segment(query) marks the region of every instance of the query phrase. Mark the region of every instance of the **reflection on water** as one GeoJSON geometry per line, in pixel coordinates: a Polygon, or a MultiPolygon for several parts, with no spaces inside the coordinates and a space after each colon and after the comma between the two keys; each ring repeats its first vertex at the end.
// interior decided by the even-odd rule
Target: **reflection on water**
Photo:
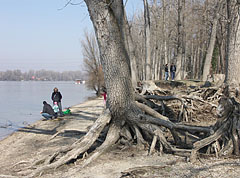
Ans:
{"type": "Polygon", "coordinates": [[[65,108],[77,104],[81,103],[89,97],[94,96],[94,92],[86,89],[85,85],[77,85],[72,82],[38,82],[34,81],[14,82],[6,82],[0,81],[0,135],[0,139],[11,133],[19,128],[25,125],[30,124],[40,119],[41,119],[40,111],[42,110],[42,101],[46,100],[48,103],[52,103],[51,98],[51,94],[54,87],[58,87],[63,96],[62,102],[63,108],[65,108]]]}

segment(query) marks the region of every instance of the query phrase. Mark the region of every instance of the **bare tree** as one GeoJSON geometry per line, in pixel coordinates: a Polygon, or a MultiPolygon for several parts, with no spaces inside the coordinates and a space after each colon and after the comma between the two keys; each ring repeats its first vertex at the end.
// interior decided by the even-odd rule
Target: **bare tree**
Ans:
{"type": "Polygon", "coordinates": [[[151,60],[150,37],[150,17],[148,1],[147,0],[143,0],[144,4],[144,24],[145,40],[145,68],[146,76],[146,80],[151,80],[152,78],[152,64],[151,60]]]}
{"type": "Polygon", "coordinates": [[[217,32],[217,26],[219,18],[220,1],[216,1],[216,5],[214,9],[214,15],[211,32],[210,40],[206,56],[204,64],[203,73],[203,81],[206,81],[210,72],[211,64],[212,60],[213,52],[215,45],[216,38],[217,32]]]}
{"type": "Polygon", "coordinates": [[[116,9],[114,12],[115,15],[119,23],[121,24],[122,28],[121,30],[125,45],[127,52],[128,55],[130,59],[131,73],[132,82],[134,89],[137,85],[138,80],[138,73],[136,59],[136,45],[135,45],[132,37],[131,28],[128,22],[125,10],[123,4],[121,5],[123,6],[118,6],[122,3],[117,2],[122,0],[116,0],[112,2],[112,8],[116,9]]]}
{"type": "Polygon", "coordinates": [[[100,97],[101,87],[104,86],[104,78],[102,68],[100,61],[99,49],[98,48],[95,36],[93,33],[88,33],[86,30],[85,32],[85,38],[81,43],[82,47],[82,51],[84,59],[84,63],[85,69],[87,73],[88,79],[86,83],[88,88],[93,90],[96,91],[96,95],[100,97]]]}
{"type": "Polygon", "coordinates": [[[227,29],[227,37],[226,56],[226,82],[231,84],[232,83],[239,84],[240,82],[240,69],[239,71],[240,63],[240,29],[239,22],[240,18],[239,13],[240,2],[237,0],[232,0],[234,1],[227,0],[227,16],[228,22],[227,29]]]}
{"type": "Polygon", "coordinates": [[[176,66],[176,79],[179,80],[181,79],[182,75],[182,56],[183,58],[182,53],[183,50],[182,43],[183,45],[182,40],[183,40],[182,37],[183,37],[182,34],[183,31],[182,30],[182,0],[178,0],[177,3],[178,4],[177,7],[177,18],[178,16],[177,21],[177,49],[176,66]]]}
{"type": "MultiPolygon", "coordinates": [[[[225,25],[226,25],[224,8],[216,8],[216,1],[212,1],[172,0],[168,1],[164,0],[159,1],[155,0],[150,1],[145,1],[145,14],[147,14],[146,8],[148,5],[148,11],[151,21],[149,28],[150,34],[150,44],[146,46],[146,35],[143,35],[146,30],[146,15],[142,12],[134,15],[133,21],[131,22],[132,40],[134,45],[138,75],[141,80],[146,78],[146,66],[150,66],[152,75],[150,76],[155,79],[159,79],[161,76],[161,72],[163,64],[171,62],[177,62],[177,79],[193,78],[202,79],[203,75],[208,75],[206,71],[211,71],[204,66],[204,64],[211,67],[211,61],[215,62],[213,73],[223,73],[225,51],[224,50],[226,42],[225,39],[225,25]],[[211,58],[210,56],[214,51],[214,61],[210,59],[210,64],[205,59],[211,58]],[[218,41],[211,45],[216,38],[214,34],[215,28],[218,40],[218,41]],[[146,64],[146,58],[150,59],[148,64],[146,64]],[[209,36],[212,36],[211,41],[209,36]]],[[[132,60],[132,56],[130,56],[130,60],[132,60]]]]}

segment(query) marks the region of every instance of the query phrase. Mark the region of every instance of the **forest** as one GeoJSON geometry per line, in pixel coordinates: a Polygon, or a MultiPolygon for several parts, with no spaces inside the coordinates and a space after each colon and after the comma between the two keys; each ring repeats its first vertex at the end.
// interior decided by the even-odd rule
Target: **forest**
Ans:
{"type": "MultiPolygon", "coordinates": [[[[237,24],[237,18],[234,14],[237,10],[238,6],[229,5],[228,1],[206,0],[143,0],[144,11],[138,11],[129,17],[125,17],[124,32],[126,48],[129,55],[131,70],[132,83],[136,86],[137,81],[152,80],[159,80],[164,79],[164,65],[173,63],[177,66],[176,75],[176,80],[181,80],[192,79],[196,80],[211,81],[220,74],[221,78],[224,78],[225,74],[231,72],[238,74],[238,70],[228,68],[228,61],[230,53],[229,46],[234,44],[229,40],[237,37],[236,27],[232,27],[234,19],[237,24]]],[[[101,87],[104,82],[102,67],[97,41],[94,33],[86,32],[82,42],[82,50],[84,63],[89,77],[88,85],[96,90],[97,86],[101,87]]],[[[239,80],[236,76],[234,80],[239,80]]]]}
{"type": "Polygon", "coordinates": [[[155,0],[149,1],[145,0],[144,3],[144,12],[135,15],[129,22],[129,26],[128,27],[131,32],[132,39],[135,49],[135,54],[137,73],[137,78],[141,80],[150,79],[158,80],[159,79],[163,79],[163,65],[173,63],[177,65],[177,79],[193,79],[206,80],[206,76],[225,72],[225,54],[226,48],[227,22],[226,6],[223,1],[195,0],[163,0],[159,1],[155,0]]]}

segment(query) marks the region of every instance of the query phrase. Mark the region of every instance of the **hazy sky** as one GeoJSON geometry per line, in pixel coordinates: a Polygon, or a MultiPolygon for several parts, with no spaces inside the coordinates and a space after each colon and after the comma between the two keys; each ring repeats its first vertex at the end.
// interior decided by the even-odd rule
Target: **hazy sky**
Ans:
{"type": "MultiPolygon", "coordinates": [[[[78,70],[82,68],[82,61],[81,46],[80,42],[83,36],[84,30],[92,31],[92,26],[86,6],[84,2],[80,5],[76,6],[68,6],[62,10],[57,10],[64,6],[67,0],[0,0],[0,71],[4,71],[8,69],[21,69],[23,72],[31,69],[37,70],[42,69],[63,71],[66,70],[78,70]]],[[[130,14],[137,11],[142,8],[143,4],[142,0],[128,0],[127,7],[127,12],[130,14]]],[[[82,2],[82,0],[76,0],[72,2],[82,2]]]]}

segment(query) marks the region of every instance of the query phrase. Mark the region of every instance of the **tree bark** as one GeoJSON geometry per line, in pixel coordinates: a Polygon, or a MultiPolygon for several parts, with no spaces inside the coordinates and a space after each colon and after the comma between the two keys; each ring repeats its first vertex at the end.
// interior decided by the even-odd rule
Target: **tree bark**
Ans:
{"type": "Polygon", "coordinates": [[[166,26],[166,4],[165,0],[162,0],[163,11],[162,16],[163,20],[162,18],[163,22],[163,35],[165,36],[163,36],[164,56],[164,64],[167,64],[168,62],[168,56],[167,45],[167,41],[166,26]]]}
{"type": "Polygon", "coordinates": [[[182,24],[181,20],[182,8],[181,0],[178,0],[178,7],[177,12],[178,16],[177,25],[177,49],[176,66],[176,78],[174,79],[178,80],[181,80],[182,72],[182,37],[181,39],[182,35],[182,24]]]}
{"type": "Polygon", "coordinates": [[[217,6],[215,9],[215,13],[213,21],[212,29],[211,33],[210,42],[208,48],[206,57],[203,70],[203,81],[206,81],[208,76],[210,73],[211,64],[213,52],[215,45],[217,30],[218,18],[219,20],[218,9],[219,5],[218,4],[220,2],[215,2],[217,3],[216,7],[217,6]]]}
{"type": "Polygon", "coordinates": [[[151,70],[152,66],[151,61],[151,55],[150,38],[150,18],[148,2],[147,0],[143,0],[144,4],[144,17],[145,25],[144,23],[145,40],[145,61],[146,59],[145,66],[145,72],[146,78],[144,79],[148,80],[151,80],[152,78],[151,70]]]}
{"type": "MultiPolygon", "coordinates": [[[[107,0],[85,0],[95,31],[100,50],[101,60],[103,66],[105,82],[108,96],[107,100],[108,100],[110,112],[114,119],[122,119],[130,108],[134,100],[133,93],[129,60],[123,39],[124,39],[123,34],[121,31],[123,23],[119,21],[114,14],[114,10],[108,2],[107,0]]],[[[119,6],[122,6],[122,1],[117,1],[119,6]]]]}
{"type": "Polygon", "coordinates": [[[239,22],[240,18],[238,13],[239,3],[235,0],[233,1],[227,0],[228,23],[227,38],[226,60],[226,78],[225,82],[229,84],[236,83],[234,84],[239,84],[240,82],[240,69],[239,71],[240,63],[240,29],[239,22]]]}
{"type": "Polygon", "coordinates": [[[131,29],[127,20],[126,13],[123,5],[122,0],[114,0],[111,5],[112,9],[114,9],[114,11],[113,12],[120,25],[121,28],[120,29],[122,32],[122,34],[127,52],[130,60],[131,72],[131,76],[132,82],[134,89],[137,85],[138,77],[137,65],[136,60],[136,54],[135,50],[136,48],[134,45],[134,44],[131,33],[131,29]]]}

